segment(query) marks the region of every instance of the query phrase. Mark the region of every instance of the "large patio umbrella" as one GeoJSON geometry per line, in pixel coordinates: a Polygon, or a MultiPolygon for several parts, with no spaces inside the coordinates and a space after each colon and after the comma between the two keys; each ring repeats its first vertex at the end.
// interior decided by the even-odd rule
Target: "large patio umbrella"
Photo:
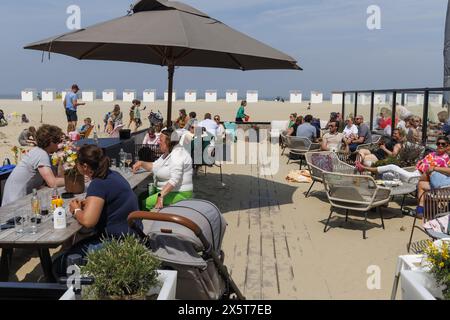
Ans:
{"type": "Polygon", "coordinates": [[[28,45],[24,48],[63,54],[71,56],[81,60],[107,60],[143,63],[167,66],[169,75],[167,121],[171,123],[171,114],[174,70],[176,66],[209,67],[245,70],[272,69],[287,69],[302,70],[293,58],[275,49],[229,27],[221,22],[194,8],[185,4],[173,1],[159,0],[142,0],[135,3],[128,15],[73,32],[54,37],[28,45]]]}

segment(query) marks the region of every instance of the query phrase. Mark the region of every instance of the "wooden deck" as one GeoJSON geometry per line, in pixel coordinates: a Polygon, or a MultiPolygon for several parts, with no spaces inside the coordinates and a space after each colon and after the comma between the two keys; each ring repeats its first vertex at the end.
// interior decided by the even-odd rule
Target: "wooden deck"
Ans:
{"type": "MultiPolygon", "coordinates": [[[[224,241],[225,262],[238,286],[248,299],[389,299],[392,287],[397,256],[406,253],[406,247],[413,220],[401,214],[398,203],[392,202],[388,208],[384,208],[386,230],[381,229],[379,216],[375,213],[369,215],[368,240],[362,240],[363,221],[360,214],[351,215],[348,223],[339,215],[331,221],[331,231],[323,233],[324,224],[329,214],[330,208],[321,184],[315,186],[311,197],[306,200],[304,194],[310,185],[289,183],[284,179],[289,171],[298,169],[298,162],[286,165],[287,158],[280,158],[281,167],[277,175],[261,176],[259,165],[224,165],[224,178],[225,186],[221,186],[216,169],[208,169],[208,175],[200,174],[196,179],[196,197],[207,199],[216,203],[222,211],[228,223],[224,241]],[[367,273],[370,265],[380,267],[380,287],[370,290],[366,284],[372,275],[367,273]]],[[[408,199],[406,204],[411,206],[415,204],[414,199],[408,199]]],[[[417,231],[417,238],[424,237],[417,231]]]]}

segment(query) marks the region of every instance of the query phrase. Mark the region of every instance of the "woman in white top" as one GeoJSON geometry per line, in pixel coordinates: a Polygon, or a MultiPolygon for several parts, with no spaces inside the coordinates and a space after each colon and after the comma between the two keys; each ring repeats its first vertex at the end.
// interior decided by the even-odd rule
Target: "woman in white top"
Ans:
{"type": "Polygon", "coordinates": [[[219,115],[215,115],[214,120],[217,123],[218,127],[216,131],[216,136],[219,140],[224,138],[225,136],[225,130],[224,125],[220,122],[221,120],[219,115]]]}
{"type": "Polygon", "coordinates": [[[352,118],[348,118],[346,121],[346,125],[343,131],[345,141],[346,139],[347,143],[349,143],[353,140],[358,138],[358,127],[353,123],[353,119],[352,118]]]}
{"type": "Polygon", "coordinates": [[[159,145],[160,143],[160,135],[157,135],[155,130],[156,129],[152,127],[148,129],[148,131],[145,136],[143,142],[144,145],[159,145]]]}
{"type": "Polygon", "coordinates": [[[152,163],[139,161],[133,166],[133,173],[142,168],[148,171],[152,171],[154,178],[154,184],[156,188],[156,193],[149,196],[145,201],[145,207],[147,210],[160,209],[171,204],[187,199],[192,198],[193,194],[193,183],[192,179],[193,173],[192,159],[190,155],[183,146],[179,145],[178,140],[178,135],[171,130],[162,130],[160,138],[160,148],[163,154],[158,160],[152,163]]]}

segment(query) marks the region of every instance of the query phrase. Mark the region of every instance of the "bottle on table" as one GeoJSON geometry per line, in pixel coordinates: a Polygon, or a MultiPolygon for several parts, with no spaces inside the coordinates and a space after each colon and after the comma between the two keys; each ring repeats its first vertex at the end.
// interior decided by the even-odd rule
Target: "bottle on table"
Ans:
{"type": "Polygon", "coordinates": [[[60,199],[60,195],[57,188],[53,188],[51,199],[51,213],[53,213],[57,206],[57,200],[60,199]]]}
{"type": "Polygon", "coordinates": [[[93,138],[96,145],[98,145],[98,135],[97,130],[95,124],[94,126],[94,133],[93,138]]]}
{"type": "Polygon", "coordinates": [[[40,200],[39,195],[38,197],[37,190],[35,189],[33,189],[32,193],[33,195],[31,201],[31,209],[33,216],[37,217],[40,216],[41,211],[40,200]]]}
{"type": "Polygon", "coordinates": [[[57,207],[56,208],[53,213],[54,230],[55,229],[65,229],[67,225],[66,214],[66,212],[63,206],[63,199],[59,199],[55,201],[57,207]]]}
{"type": "Polygon", "coordinates": [[[125,167],[126,155],[126,154],[122,148],[121,147],[119,154],[119,168],[121,169],[125,167]]]}

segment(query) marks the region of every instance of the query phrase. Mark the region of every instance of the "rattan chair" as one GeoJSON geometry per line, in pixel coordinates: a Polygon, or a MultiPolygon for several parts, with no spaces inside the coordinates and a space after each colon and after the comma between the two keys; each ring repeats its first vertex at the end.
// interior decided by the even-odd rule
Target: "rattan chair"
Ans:
{"type": "Polygon", "coordinates": [[[434,240],[444,237],[450,237],[449,235],[441,234],[441,236],[435,233],[431,233],[422,227],[416,224],[418,219],[422,219],[422,226],[429,221],[433,220],[440,217],[450,214],[450,187],[444,187],[446,188],[437,189],[424,193],[421,197],[425,197],[424,206],[424,212],[423,216],[415,215],[413,224],[409,240],[407,247],[408,253],[410,252],[414,230],[419,229],[427,235],[434,240]]]}
{"type": "Polygon", "coordinates": [[[299,156],[300,160],[300,170],[301,170],[305,161],[305,154],[315,150],[320,151],[320,144],[311,142],[308,138],[303,137],[291,136],[286,136],[286,147],[289,152],[287,165],[291,162],[290,155],[295,155],[299,156]]]}
{"type": "MultiPolygon", "coordinates": [[[[375,207],[381,218],[383,230],[385,227],[382,212],[380,206],[387,204],[390,200],[390,189],[381,187],[377,185],[373,177],[365,175],[352,175],[337,173],[323,172],[323,181],[329,202],[331,206],[330,213],[323,231],[326,232],[332,215],[336,208],[346,209],[346,222],[348,218],[349,211],[355,211],[364,213],[365,221],[365,226],[367,226],[367,212],[375,207]]],[[[363,238],[366,239],[366,228],[363,229],[363,238]]]]}
{"type": "Polygon", "coordinates": [[[282,151],[281,156],[283,156],[286,148],[287,148],[287,140],[288,134],[287,136],[287,131],[283,131],[280,135],[280,147],[282,151]]]}
{"type": "Polygon", "coordinates": [[[323,172],[331,172],[348,174],[352,174],[356,173],[356,168],[340,160],[337,153],[327,151],[325,152],[309,152],[305,154],[306,162],[311,175],[312,180],[313,180],[305,196],[307,198],[309,195],[312,188],[316,182],[323,183],[323,172]]]}

